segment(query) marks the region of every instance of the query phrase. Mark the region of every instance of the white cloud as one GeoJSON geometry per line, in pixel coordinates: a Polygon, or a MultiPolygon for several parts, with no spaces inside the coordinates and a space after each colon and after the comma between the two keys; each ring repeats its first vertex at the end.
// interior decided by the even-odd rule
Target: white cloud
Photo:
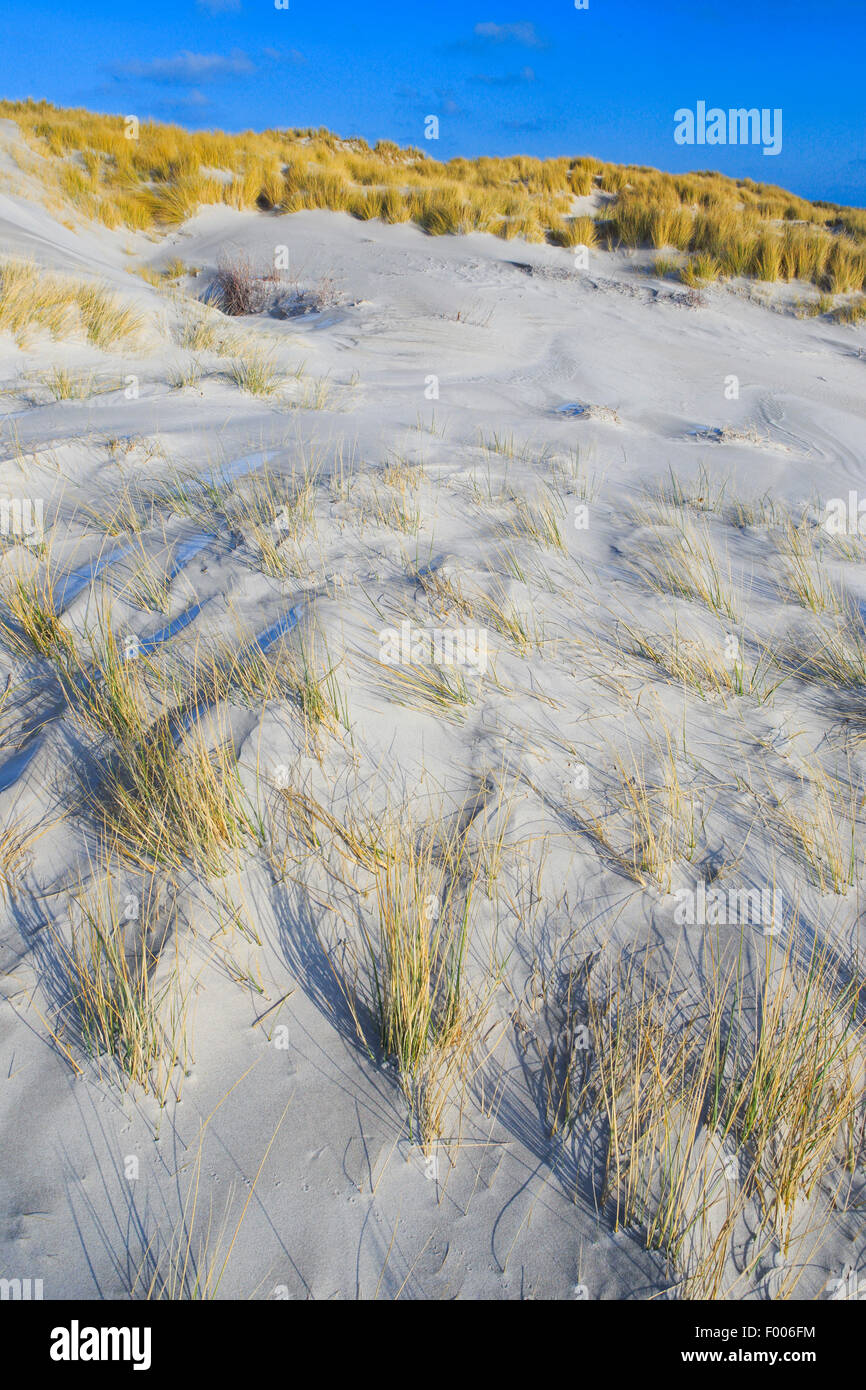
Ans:
{"type": "Polygon", "coordinates": [[[533,69],[527,66],[518,73],[509,73],[497,75],[483,74],[477,74],[474,80],[488,86],[511,87],[526,83],[535,82],[535,73],[533,69]]]}
{"type": "Polygon", "coordinates": [[[485,22],[476,24],[473,32],[479,38],[495,43],[513,42],[529,48],[541,48],[546,46],[544,41],[538,34],[533,23],[527,22],[500,24],[492,22],[485,22]]]}
{"type": "Polygon", "coordinates": [[[229,55],[194,53],[185,50],[169,57],[127,63],[117,70],[124,75],[142,78],[155,82],[201,83],[227,76],[248,75],[256,71],[255,65],[246,53],[240,50],[235,50],[229,55]]]}

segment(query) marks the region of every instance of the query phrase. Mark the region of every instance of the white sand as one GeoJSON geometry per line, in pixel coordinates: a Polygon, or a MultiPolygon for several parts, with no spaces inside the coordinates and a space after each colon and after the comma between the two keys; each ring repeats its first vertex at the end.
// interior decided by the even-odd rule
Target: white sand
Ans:
{"type": "MultiPolygon", "coordinates": [[[[706,972],[711,932],[674,922],[674,892],[736,862],[726,884],[776,884],[785,902],[800,899],[800,931],[847,955],[861,940],[859,882],[845,893],[822,892],[802,863],[757,817],[755,799],[735,774],[778,797],[803,792],[797,775],[809,760],[862,778],[864,757],[843,726],[860,701],[792,679],[768,701],[701,699],[638,658],[622,655],[623,621],[651,633],[670,632],[675,609],[683,630],[718,643],[723,627],[701,605],[651,594],[632,568],[650,534],[631,518],[645,485],[706,473],[731,499],[771,495],[795,511],[863,486],[865,331],[792,316],[793,290],[769,292],[779,312],[719,286],[691,308],[681,287],[646,274],[647,257],[594,252],[581,272],[568,251],[479,235],[446,239],[321,211],[281,218],[209,208],[157,245],[140,236],[60,226],[33,198],[0,194],[0,249],[66,272],[97,276],[154,316],[150,347],[140,355],[35,337],[25,350],[0,340],[5,407],[0,494],[45,497],[47,518],[64,529],[74,507],[105,505],[126,479],[167,480],[168,462],[200,472],[257,453],[279,472],[305,447],[354,449],[359,477],[347,502],[318,489],[311,579],[293,584],[263,575],[238,537],[215,536],[174,580],[173,617],[197,597],[203,633],[233,632],[230,607],[256,632],[302,601],[302,625],[325,634],[347,696],[352,733],[326,737],[320,762],[308,749],[287,706],[232,713],[246,784],[273,788],[285,766],[337,815],[400,801],[455,810],[495,776],[507,787],[510,817],[498,897],[479,899],[471,954],[478,973],[495,934],[506,983],[496,999],[503,1037],[485,1072],[485,1105],[471,1087],[453,1163],[441,1147],[437,1182],[410,1144],[396,1076],[363,1054],[315,937],[351,933],[353,903],[309,860],[310,896],[273,878],[259,853],[214,886],[245,904],[262,942],[218,941],[262,978],[263,996],[234,981],[213,948],[214,903],[188,874],[176,885],[184,938],[199,976],[193,1014],[193,1058],[177,1105],[125,1092],[82,1055],[77,1079],[42,1024],[53,1008],[47,921],[64,922],[65,897],[94,842],[74,804],[83,749],[68,712],[59,716],[45,665],[0,656],[0,681],[31,679],[17,714],[45,722],[16,754],[14,730],[1,753],[0,825],[22,818],[42,828],[17,895],[1,908],[0,1271],[44,1280],[45,1297],[125,1297],[145,1256],[179,1222],[203,1122],[215,1109],[203,1143],[198,1221],[234,1224],[285,1106],[290,1101],[220,1286],[220,1296],[491,1298],[549,1297],[647,1298],[677,1284],[661,1255],[646,1251],[640,1231],[612,1233],[611,1207],[598,1211],[601,1138],[580,1120],[565,1138],[548,1137],[540,1057],[562,1024],[553,982],[563,964],[651,942],[659,968],[694,983],[706,972]],[[187,355],[169,338],[184,309],[124,268],[178,257],[203,271],[183,287],[199,295],[227,246],[268,261],[283,242],[302,280],[334,275],[347,303],[318,317],[256,320],[287,368],[330,383],[327,409],[303,408],[304,381],[290,380],[281,401],[243,396],[207,353],[199,389],[171,390],[168,375],[187,355]],[[521,656],[491,630],[489,667],[461,723],[409,708],[389,698],[378,662],[379,632],[411,610],[417,627],[438,622],[405,566],[415,559],[483,589],[494,564],[515,605],[543,630],[544,650],[521,656]],[[675,864],[670,893],[632,883],[582,830],[582,808],[603,809],[612,779],[612,749],[641,748],[666,725],[686,749],[680,776],[701,807],[694,857],[675,864]],[[510,505],[486,502],[487,480],[529,493],[556,482],[567,555],[513,538],[528,584],[503,569],[501,525],[510,505]],[[357,521],[360,500],[391,452],[423,462],[418,535],[357,521]],[[55,365],[141,381],[138,400],[115,388],[86,401],[50,401],[37,378],[55,365]],[[521,456],[509,459],[479,447],[479,433],[515,438],[521,456]],[[558,411],[570,402],[609,409],[581,419],[558,411]],[[573,526],[589,478],[589,529],[573,526]],[[740,442],[698,436],[720,427],[744,432],[740,442]],[[267,1040],[276,1021],[288,1028],[286,1050],[267,1040]],[[580,479],[568,476],[568,453],[579,448],[580,479]],[[56,471],[25,459],[51,449],[56,471]],[[115,439],[137,441],[127,456],[107,447],[115,439]],[[739,377],[739,399],[724,397],[729,375],[739,377]],[[424,398],[433,375],[440,398],[424,398]]],[[[779,553],[762,526],[736,527],[716,513],[709,525],[747,596],[748,625],[767,639],[809,647],[817,619],[779,593],[779,553]]],[[[857,1217],[837,1214],[796,1292],[811,1297],[862,1254],[857,1217]]],[[[98,554],[96,534],[57,549],[73,568],[98,554]]],[[[864,597],[866,567],[842,558],[831,572],[864,597]]],[[[144,635],[169,620],[127,608],[119,613],[144,635]]],[[[196,535],[195,519],[165,516],[168,540],[196,535]]],[[[86,621],[90,585],[65,610],[72,631],[86,621]]],[[[764,1296],[771,1251],[740,1294],[764,1296]]],[[[762,960],[767,941],[745,929],[748,967],[762,960]]]]}

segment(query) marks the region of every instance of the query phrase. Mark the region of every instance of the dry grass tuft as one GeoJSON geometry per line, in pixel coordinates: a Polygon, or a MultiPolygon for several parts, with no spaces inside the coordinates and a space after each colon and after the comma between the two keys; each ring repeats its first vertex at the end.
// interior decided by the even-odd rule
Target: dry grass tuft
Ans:
{"type": "Polygon", "coordinates": [[[604,1197],[613,1201],[615,1226],[642,1227],[647,1246],[665,1251],[681,1278],[681,1298],[732,1297],[737,1286],[755,1275],[754,1262],[736,1274],[733,1247],[745,1224],[757,1225],[759,1254],[778,1243],[784,1255],[791,1253],[797,1204],[813,1203],[813,1224],[825,1221],[862,1152],[864,1057],[862,1024],[858,1021],[862,990],[860,981],[847,982],[827,953],[815,947],[800,960],[793,952],[794,931],[786,947],[769,943],[751,994],[735,968],[726,972],[717,962],[698,999],[653,979],[646,957],[620,960],[603,983],[590,990],[588,1010],[592,1065],[580,1108],[603,1119],[607,1134],[604,1197]]]}
{"type": "Polygon", "coordinates": [[[162,887],[153,875],[118,883],[120,865],[108,860],[104,872],[88,885],[81,881],[69,904],[68,932],[52,925],[53,946],[68,1001],[62,1006],[52,1032],[76,1070],[80,1070],[65,1038],[69,1038],[96,1060],[101,1072],[104,1059],[109,1059],[125,1079],[164,1100],[173,1075],[188,1062],[187,1002],[180,985],[175,913],[162,902],[162,887]],[[175,958],[167,962],[162,957],[164,943],[173,938],[175,958]]]}
{"type": "Polygon", "coordinates": [[[26,344],[38,329],[56,338],[66,337],[78,331],[97,347],[107,349],[119,342],[134,342],[140,337],[144,322],[140,313],[97,284],[46,273],[32,262],[8,258],[0,262],[0,331],[10,332],[22,346],[26,344]]]}
{"type": "Polygon", "coordinates": [[[381,1052],[395,1063],[409,1110],[410,1125],[426,1152],[443,1133],[455,1095],[461,1109],[464,1091],[477,1065],[491,1001],[492,983],[489,977],[480,994],[471,989],[467,979],[472,906],[480,865],[470,854],[465,832],[436,818],[421,826],[401,816],[388,818],[380,836],[373,870],[376,900],[375,924],[363,930],[366,983],[360,984],[361,961],[355,957],[351,969],[331,961],[358,1025],[363,1044],[371,1046],[362,1019],[375,1018],[381,1052]]]}

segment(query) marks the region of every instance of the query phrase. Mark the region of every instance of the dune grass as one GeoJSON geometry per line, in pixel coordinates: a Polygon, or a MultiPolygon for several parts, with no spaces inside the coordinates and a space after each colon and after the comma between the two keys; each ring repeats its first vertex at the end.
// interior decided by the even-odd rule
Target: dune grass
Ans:
{"type": "MultiPolygon", "coordinates": [[[[790,1248],[798,1203],[817,1202],[857,1163],[863,1130],[860,986],[819,948],[794,947],[794,932],[761,963],[752,996],[739,975],[718,971],[688,999],[631,965],[590,996],[586,1020],[594,1044],[580,1071],[568,1061],[564,1090],[547,1068],[547,1123],[559,1135],[582,1113],[604,1125],[605,1199],[617,1225],[641,1229],[649,1246],[666,1251],[689,1296],[720,1296],[739,1219],[756,1220],[765,1243],[790,1248]],[[737,1192],[729,1195],[719,1165],[737,1159],[737,1192]]],[[[84,811],[112,851],[112,872],[81,885],[51,940],[69,996],[51,1029],[78,1071],[80,1049],[161,1097],[185,1052],[185,997],[164,943],[177,924],[148,887],[140,914],[128,916],[114,874],[214,877],[268,839],[238,763],[235,733],[272,701],[289,700],[304,731],[318,737],[350,728],[340,670],[320,637],[295,634],[273,655],[256,650],[252,635],[129,660],[107,606],[80,628],[56,612],[51,556],[32,575],[5,581],[0,634],[13,655],[50,661],[77,735],[84,733],[90,755],[84,811]]],[[[114,162],[124,166],[130,204],[167,224],[198,206],[201,197],[282,211],[327,206],[359,218],[414,219],[432,236],[477,229],[549,240],[562,247],[602,243],[672,247],[694,284],[734,273],[856,287],[862,225],[755,185],[695,175],[673,180],[587,161],[477,160],[438,165],[416,152],[335,144],[326,133],[270,133],[271,151],[256,155],[255,137],[199,137],[148,129],[149,189],[142,192],[143,154],[114,145],[109,125],[103,154],[84,178],[62,175],[67,198],[92,212],[114,197],[114,162]],[[604,217],[574,217],[556,200],[606,186],[617,195],[604,217]],[[234,171],[233,182],[198,180],[205,162],[234,171]]],[[[503,838],[480,847],[459,817],[341,814],[294,785],[277,797],[300,864],[334,846],[358,874],[359,931],[328,958],[371,1056],[393,1064],[416,1138],[426,1150],[452,1130],[487,1048],[494,969],[470,983],[471,941],[484,876],[494,912],[503,838]]],[[[741,605],[720,540],[725,490],[703,471],[690,486],[673,479],[655,521],[668,522],[673,541],[640,552],[634,570],[654,593],[697,601],[718,619],[718,643],[626,625],[630,651],[700,697],[772,696],[769,649],[754,641],[754,662],[724,650],[741,605]]],[[[685,746],[685,717],[681,745],[669,733],[607,749],[603,811],[572,814],[567,833],[584,827],[602,858],[657,908],[697,849],[701,808],[685,746]]],[[[270,581],[307,577],[302,546],[316,537],[317,467],[284,476],[266,466],[240,485],[177,490],[177,511],[214,516],[270,581]]],[[[742,504],[741,524],[774,526],[784,574],[784,592],[823,623],[799,672],[859,693],[866,687],[866,638],[836,587],[824,578],[814,533],[758,505],[742,504]]],[[[858,797],[815,765],[791,799],[768,797],[762,807],[768,841],[790,855],[821,891],[843,894],[857,878],[858,797]]],[[[520,609],[493,567],[477,583],[406,562],[406,572],[439,620],[454,614],[495,631],[521,657],[544,645],[531,604],[520,609]]],[[[45,292],[46,277],[10,273],[9,331],[80,331],[100,346],[135,338],[122,306],[97,289],[45,292]]],[[[554,489],[520,495],[505,484],[495,496],[489,474],[486,505],[497,508],[500,568],[523,585],[541,550],[566,554],[564,507],[554,489]]],[[[172,592],[165,568],[150,558],[154,507],[128,487],[85,515],[105,535],[139,537],[131,580],[119,593],[149,612],[169,612],[172,592]]],[[[376,668],[375,694],[448,719],[465,719],[478,695],[458,667],[376,668]]],[[[223,1257],[192,1259],[189,1220],[143,1283],[154,1297],[212,1296],[222,1279],[223,1257]]],[[[380,526],[416,535],[422,518],[417,491],[433,474],[396,455],[376,477],[368,514],[380,526]]],[[[268,397],[277,375],[269,359],[244,355],[242,340],[204,311],[180,329],[185,347],[231,355],[238,387],[268,397]]],[[[83,119],[63,132],[49,118],[32,134],[62,161],[79,148],[83,119]]],[[[543,453],[495,432],[481,447],[526,469],[545,460],[543,453]]],[[[10,838],[0,876],[0,894],[13,895],[27,851],[10,838]]],[[[335,452],[331,492],[348,497],[355,465],[335,452]]],[[[306,403],[328,406],[327,382],[306,403]]]]}
{"type": "Polygon", "coordinates": [[[669,892],[672,870],[677,861],[690,859],[695,847],[698,814],[695,796],[682,783],[680,766],[669,732],[665,730],[660,737],[653,737],[646,751],[633,745],[610,749],[612,780],[609,811],[600,815],[586,814],[585,826],[610,860],[635,882],[643,886],[654,884],[669,892]]]}
{"type": "Polygon", "coordinates": [[[399,704],[443,717],[459,723],[465,719],[469,709],[475,702],[475,692],[459,666],[415,663],[405,667],[376,667],[377,679],[385,694],[399,704]]]}
{"type": "Polygon", "coordinates": [[[235,689],[261,688],[252,659],[226,661],[213,649],[197,652],[176,672],[141,654],[131,660],[104,607],[78,643],[56,613],[50,579],[42,570],[28,581],[19,579],[5,592],[0,631],[9,646],[22,655],[33,652],[51,660],[72,715],[84,733],[102,747],[103,771],[100,781],[86,786],[86,797],[96,822],[117,851],[144,867],[162,864],[178,867],[188,860],[220,873],[227,850],[238,850],[261,838],[261,829],[243,793],[224,705],[235,689]]]}
{"type": "Polygon", "coordinates": [[[235,356],[228,370],[229,377],[242,392],[258,397],[271,398],[279,394],[284,378],[272,355],[263,350],[251,350],[242,355],[235,356]]]}
{"type": "Polygon", "coordinates": [[[729,1297],[754,1274],[754,1261],[778,1245],[787,1256],[795,1238],[795,1208],[804,1202],[813,1204],[811,1228],[825,1221],[863,1151],[864,1036],[859,1014],[862,984],[856,976],[847,980],[828,951],[815,946],[801,958],[793,951],[794,932],[784,945],[769,943],[753,984],[747,988],[737,964],[725,968],[716,960],[699,998],[657,980],[645,956],[619,960],[589,993],[587,1019],[592,1040],[590,1073],[578,1109],[604,1118],[607,1135],[604,1196],[613,1203],[615,1227],[641,1227],[647,1246],[665,1251],[681,1277],[680,1298],[729,1297]],[[734,1270],[734,1242],[746,1219],[758,1232],[753,1266],[734,1270]]]}
{"type": "Polygon", "coordinates": [[[410,577],[422,588],[438,618],[444,619],[454,613],[469,622],[491,628],[507,639],[521,655],[526,655],[534,646],[541,646],[542,632],[539,624],[532,619],[531,614],[520,610],[506,593],[502,580],[497,574],[492,577],[489,593],[476,587],[470,588],[465,582],[435,570],[410,566],[408,570],[410,577]]]}
{"type": "Polygon", "coordinates": [[[218,131],[194,131],[143,120],[135,139],[126,139],[123,118],[55,107],[46,102],[3,101],[0,114],[17,122],[26,140],[43,158],[32,166],[52,194],[79,216],[133,229],[175,227],[206,203],[287,213],[326,207],[365,220],[376,217],[390,223],[413,220],[431,236],[487,231],[509,240],[518,236],[569,248],[580,245],[669,248],[692,255],[683,270],[687,283],[701,284],[720,275],[809,282],[834,295],[866,289],[866,220],[860,210],[824,202],[812,203],[775,186],[704,171],[675,175],[642,166],[606,164],[586,156],[541,160],[525,156],[437,159],[420,150],[380,140],[373,148],[363,139],[342,140],[324,129],[269,130],[231,135],[218,131]],[[571,198],[599,192],[614,198],[591,215],[572,212],[571,198]]]}
{"type": "Polygon", "coordinates": [[[13,901],[21,888],[24,877],[31,860],[32,845],[40,836],[41,832],[25,824],[24,817],[14,819],[10,818],[0,831],[0,903],[7,905],[13,901]]]}
{"type": "Polygon", "coordinates": [[[272,474],[266,464],[245,487],[234,491],[225,508],[225,514],[232,527],[238,530],[250,544],[264,573],[277,577],[297,576],[306,572],[302,549],[304,544],[316,536],[315,514],[316,474],[305,467],[302,475],[293,473],[289,476],[272,474]]]}
{"type": "Polygon", "coordinates": [[[737,622],[739,617],[739,600],[735,590],[729,559],[720,560],[710,529],[706,522],[698,523],[687,516],[674,514],[673,508],[668,518],[679,532],[672,541],[647,547],[646,555],[632,568],[655,593],[677,596],[701,602],[717,617],[737,622]]]}
{"type": "Polygon", "coordinates": [[[511,515],[501,528],[502,534],[513,541],[515,537],[527,538],[547,549],[564,552],[566,547],[563,531],[564,505],[551,487],[536,499],[514,494],[511,505],[511,515]]]}
{"type": "Polygon", "coordinates": [[[8,257],[0,261],[0,331],[10,332],[22,346],[30,341],[34,333],[41,330],[57,340],[80,332],[93,345],[106,350],[118,343],[135,343],[140,337],[144,324],[143,315],[95,282],[76,280],[71,277],[48,273],[32,262],[8,257]]]}
{"type": "Polygon", "coordinates": [[[363,946],[350,965],[331,956],[331,962],[352,1011],[364,1046],[371,1046],[364,1020],[374,1018],[380,1052],[395,1064],[409,1113],[410,1129],[426,1153],[443,1132],[455,1100],[462,1110],[463,1094],[477,1064],[491,1000],[492,980],[489,976],[480,991],[471,987],[467,975],[473,901],[480,869],[478,857],[471,854],[466,834],[437,815],[422,824],[403,815],[387,815],[377,842],[376,858],[371,866],[375,881],[374,922],[363,928],[363,946]]]}
{"type": "Polygon", "coordinates": [[[843,690],[860,691],[866,688],[866,624],[857,608],[846,606],[841,614],[832,614],[830,622],[824,624],[816,634],[814,643],[805,653],[801,647],[791,647],[779,653],[779,659],[788,669],[805,679],[843,690]]]}
{"type": "Polygon", "coordinates": [[[54,572],[49,554],[48,562],[29,576],[16,575],[8,580],[2,591],[2,609],[0,613],[0,635],[13,652],[24,657],[34,654],[50,659],[62,668],[74,657],[74,643],[71,635],[56,612],[54,597],[54,572]]]}
{"type": "Polygon", "coordinates": [[[260,831],[244,795],[227,728],[219,725],[212,735],[197,726],[174,737],[164,726],[149,731],[147,742],[125,745],[109,766],[93,810],[116,841],[119,849],[137,862],[182,866],[185,860],[198,863],[217,875],[223,871],[228,850],[240,851],[259,838],[260,831]]]}
{"type": "Polygon", "coordinates": [[[672,680],[682,683],[705,699],[712,696],[752,696],[760,702],[767,700],[782,678],[779,674],[771,675],[774,659],[772,651],[756,642],[754,657],[750,662],[738,637],[733,645],[730,634],[719,632],[716,644],[696,638],[687,638],[675,625],[671,633],[655,634],[642,630],[636,621],[622,624],[630,640],[632,652],[653,663],[672,680]]]}
{"type": "Polygon", "coordinates": [[[858,864],[857,831],[859,817],[863,806],[863,796],[852,783],[829,776],[814,759],[800,777],[801,802],[797,803],[788,795],[780,799],[774,810],[768,810],[768,825],[780,828],[799,859],[807,865],[813,880],[823,892],[845,893],[855,882],[858,864]]]}
{"type": "Polygon", "coordinates": [[[823,613],[840,614],[843,608],[843,597],[841,592],[828,576],[824,567],[823,559],[811,528],[807,525],[794,526],[789,521],[778,540],[783,559],[785,586],[789,596],[816,615],[823,613]]]}
{"type": "Polygon", "coordinates": [[[56,1040],[76,1071],[80,1069],[72,1049],[78,1047],[95,1060],[101,1072],[105,1059],[109,1059],[123,1078],[164,1100],[173,1075],[187,1063],[187,1000],[181,987],[175,919],[161,900],[162,886],[153,875],[135,879],[132,893],[128,873],[123,888],[118,887],[120,865],[109,855],[102,870],[86,882],[82,879],[70,900],[68,929],[51,924],[54,952],[68,997],[52,1027],[56,1040]],[[171,941],[168,961],[163,958],[163,943],[171,941]]]}

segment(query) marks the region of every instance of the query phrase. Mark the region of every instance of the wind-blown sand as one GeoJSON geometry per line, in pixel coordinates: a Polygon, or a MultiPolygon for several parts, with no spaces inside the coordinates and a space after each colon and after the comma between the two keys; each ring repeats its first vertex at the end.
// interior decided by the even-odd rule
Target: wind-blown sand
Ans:
{"type": "MultiPolygon", "coordinates": [[[[220,1297],[367,1298],[675,1298],[690,1261],[688,1236],[679,1264],[646,1247],[645,1222],[616,1231],[611,1193],[603,1193],[604,1122],[566,1113],[552,1136],[549,1081],[587,1022],[562,982],[649,948],[656,975],[692,1000],[716,957],[743,959],[746,981],[819,943],[846,970],[861,943],[863,694],[792,669],[817,650],[831,617],[798,604],[786,582],[779,515],[808,513],[828,580],[856,600],[866,596],[866,548],[835,545],[820,524],[825,504],[863,486],[865,331],[794,316],[794,288],[711,287],[696,296],[651,274],[648,256],[592,252],[582,271],[570,251],[477,235],[448,238],[323,211],[280,217],[208,208],[165,239],[61,226],[33,197],[0,195],[0,250],[77,277],[95,276],[147,316],[140,350],[34,335],[25,347],[0,340],[4,404],[0,496],[43,499],[55,574],[83,573],[57,588],[64,626],[79,637],[109,594],[115,629],[144,643],[198,603],[194,617],[166,643],[263,633],[286,613],[334,671],[348,712],[313,738],[287,700],[233,704],[228,717],[246,791],[263,813],[292,786],[345,822],[400,808],[471,821],[487,867],[474,895],[469,956],[474,989],[496,981],[476,1069],[438,1144],[425,1156],[413,1142],[395,1068],[362,1047],[332,965],[376,910],[373,881],[290,834],[283,874],[260,847],[229,855],[223,876],[182,869],[168,876],[178,916],[162,955],[181,958],[189,995],[190,1054],[163,1107],[67,1040],[76,1067],[50,1035],[64,1005],[49,924],[66,929],[69,896],[99,850],[80,786],[98,764],[42,659],[2,651],[0,683],[9,683],[0,771],[0,824],[36,831],[2,909],[0,1271],[43,1281],[46,1299],[140,1296],[166,1247],[193,1218],[187,1192],[199,1173],[193,1250],[210,1230],[224,1255],[252,1190],[219,1290],[220,1297]],[[125,488],[167,488],[179,472],[205,476],[229,493],[263,468],[284,476],[302,459],[318,461],[313,523],[297,543],[295,574],[268,575],[245,528],[217,527],[206,499],[183,514],[159,504],[143,543],[171,577],[167,611],[149,612],[131,602],[123,557],[93,577],[88,566],[131,543],[88,522],[87,507],[107,512],[125,488]],[[126,272],[179,259],[200,272],[179,281],[184,295],[201,298],[221,257],[238,250],[268,265],[281,243],[304,285],[333,276],[344,303],[302,317],[229,320],[225,326],[267,336],[286,380],[277,397],[251,397],[226,376],[229,358],[200,350],[197,385],[170,384],[191,354],[177,344],[189,303],[126,272]],[[381,633],[472,628],[460,702],[405,702],[398,667],[380,663],[381,633]],[[617,754],[630,774],[669,792],[672,758],[689,832],[654,877],[627,872],[629,779],[617,775],[617,754]],[[669,640],[675,626],[724,670],[736,637],[751,671],[763,643],[780,660],[760,693],[695,689],[635,649],[635,637],[669,640]],[[854,790],[853,883],[838,884],[799,848],[784,811],[820,812],[820,775],[854,790]],[[718,616],[696,598],[654,591],[646,575],[684,544],[680,524],[708,537],[734,606],[718,616]],[[778,929],[682,921],[682,893],[702,885],[775,890],[778,929]],[[443,580],[467,594],[492,594],[525,635],[515,640],[441,599],[443,580]],[[90,376],[99,392],[84,400],[52,400],[44,379],[57,366],[90,376]],[[654,507],[647,490],[670,488],[672,473],[690,493],[654,507]],[[341,450],[349,481],[333,480],[341,450]]],[[[846,1265],[863,1265],[858,1166],[831,1217],[799,1198],[786,1257],[798,1297],[828,1296],[846,1265]]],[[[725,1276],[737,1297],[772,1297],[779,1240],[755,1234],[744,1214],[725,1276]]],[[[6,535],[3,582],[42,563],[37,552],[6,535]]],[[[843,846],[851,842],[848,792],[828,793],[843,846]]]]}

